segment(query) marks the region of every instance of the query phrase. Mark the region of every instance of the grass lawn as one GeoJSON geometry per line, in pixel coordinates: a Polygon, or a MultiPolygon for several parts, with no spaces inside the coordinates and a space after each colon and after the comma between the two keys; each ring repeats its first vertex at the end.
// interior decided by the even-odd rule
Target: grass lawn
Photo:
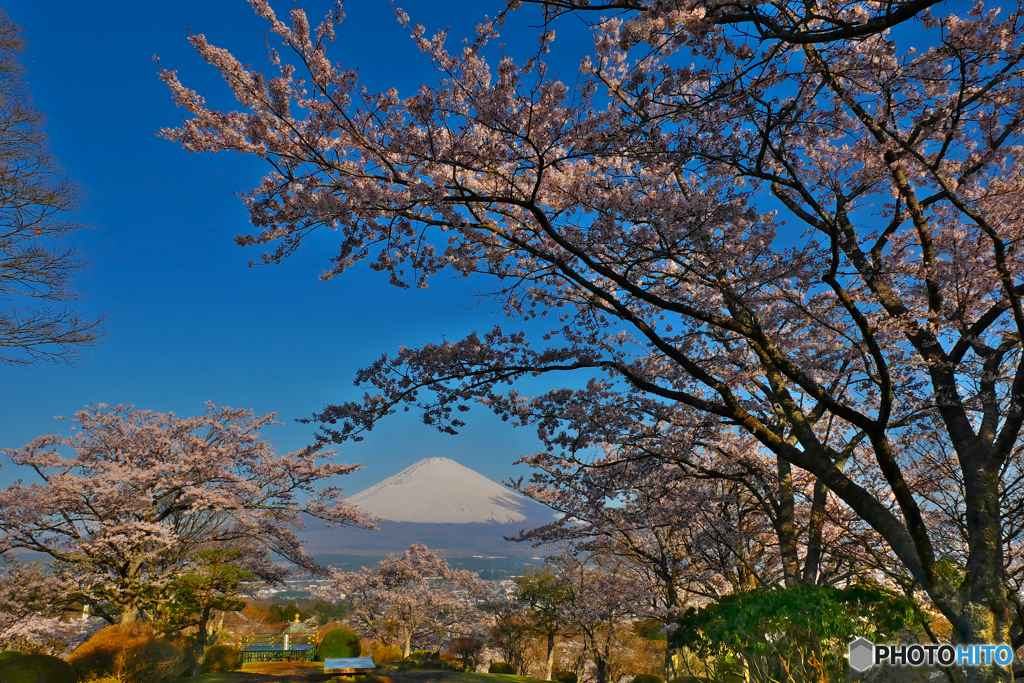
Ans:
{"type": "MultiPolygon", "coordinates": [[[[311,680],[323,680],[323,663],[265,663],[263,664],[245,664],[242,671],[226,673],[209,673],[190,680],[205,683],[306,683],[311,680]]],[[[547,683],[532,678],[503,674],[483,674],[447,671],[415,670],[402,672],[389,672],[358,678],[353,680],[380,683],[547,683]]]]}
{"type": "Polygon", "coordinates": [[[549,683],[540,679],[506,674],[485,674],[447,671],[418,671],[414,670],[403,672],[387,672],[376,675],[377,680],[389,679],[391,683],[549,683]]]}
{"type": "Polygon", "coordinates": [[[308,683],[311,674],[317,678],[323,678],[323,663],[316,663],[282,662],[280,663],[267,663],[245,664],[241,671],[212,673],[204,674],[196,678],[186,679],[192,681],[201,681],[205,683],[308,683]]]}

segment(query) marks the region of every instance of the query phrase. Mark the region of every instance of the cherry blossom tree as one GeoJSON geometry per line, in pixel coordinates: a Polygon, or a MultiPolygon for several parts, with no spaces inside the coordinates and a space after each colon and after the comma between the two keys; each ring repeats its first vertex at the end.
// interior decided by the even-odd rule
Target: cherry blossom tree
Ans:
{"type": "Polygon", "coordinates": [[[778,40],[794,44],[820,43],[859,38],[876,34],[911,19],[919,13],[936,4],[938,0],[910,0],[865,4],[849,2],[817,4],[776,0],[762,3],[739,4],[717,0],[686,0],[669,3],[638,0],[520,0],[508,3],[511,8],[524,3],[543,6],[545,22],[551,22],[563,15],[586,12],[617,13],[637,16],[633,21],[640,35],[654,31],[670,33],[678,29],[687,16],[697,15],[712,25],[739,27],[748,35],[759,40],[778,40]]]}
{"type": "Polygon", "coordinates": [[[515,599],[527,620],[532,631],[544,640],[546,649],[544,680],[551,681],[554,661],[555,637],[569,631],[571,620],[569,610],[573,597],[573,587],[550,566],[545,566],[540,569],[529,568],[521,575],[515,578],[515,599]]]}
{"type": "Polygon", "coordinates": [[[189,418],[120,406],[96,404],[76,413],[71,436],[45,435],[20,448],[3,451],[12,463],[31,469],[39,482],[18,482],[0,492],[0,549],[25,549],[52,557],[54,576],[75,580],[76,596],[110,622],[132,623],[142,610],[158,608],[159,596],[166,596],[183,573],[203,572],[204,551],[244,545],[248,553],[239,562],[241,569],[273,581],[281,577],[268,561],[274,552],[306,568],[319,569],[304,553],[294,532],[305,513],[334,524],[366,524],[369,520],[344,501],[337,487],[321,487],[322,480],[354,471],[360,466],[320,461],[334,454],[313,448],[279,457],[258,430],[273,423],[273,416],[208,404],[204,415],[189,418]]]}
{"type": "MultiPolygon", "coordinates": [[[[269,79],[196,34],[192,45],[225,76],[244,111],[214,112],[170,70],[161,73],[188,120],[163,134],[192,151],[234,150],[265,158],[274,170],[245,198],[258,233],[237,238],[240,245],[276,245],[262,260],[271,264],[289,256],[314,230],[335,230],[340,244],[323,279],[331,279],[365,258],[398,285],[422,287],[442,269],[493,279],[491,298],[511,319],[551,320],[541,336],[503,328],[385,356],[356,377],[368,390],[364,401],[330,406],[316,416],[323,441],[345,442],[401,407],[414,406],[441,431],[458,431],[461,411],[478,402],[517,424],[534,424],[551,449],[596,448],[610,425],[641,440],[707,429],[752,437],[786,469],[807,472],[878,534],[919,588],[953,625],[957,641],[1024,643],[1024,630],[1007,594],[1003,515],[1005,466],[1017,447],[1024,421],[1024,254],[1016,247],[1024,228],[1023,75],[1024,12],[1013,1],[1003,10],[978,3],[965,16],[921,11],[913,50],[886,32],[852,33],[859,26],[879,27],[923,6],[840,4],[798,26],[806,39],[772,28],[757,10],[737,9],[741,24],[699,5],[643,2],[615,5],[636,12],[595,21],[593,48],[569,83],[551,77],[542,56],[555,35],[545,26],[539,55],[519,62],[504,54],[492,68],[488,50],[509,13],[478,26],[478,37],[454,52],[398,12],[441,79],[402,100],[394,89],[377,95],[359,86],[356,72],[331,63],[325,48],[342,16],[339,8],[315,31],[297,8],[286,25],[263,0],[253,1],[291,55],[270,54],[280,74],[269,79]],[[926,502],[913,489],[911,456],[898,443],[925,416],[935,419],[963,487],[964,561],[951,573],[926,502]],[[509,385],[525,376],[579,374],[570,386],[531,399],[509,385]],[[586,428],[571,434],[558,428],[566,418],[586,428]]],[[[971,681],[1010,680],[1009,670],[983,666],[969,671],[971,681]]],[[[547,2],[556,11],[587,11],[576,3],[547,2]]],[[[759,5],[775,17],[784,15],[784,4],[759,5]]]]}
{"type": "Polygon", "coordinates": [[[522,533],[517,540],[539,543],[567,543],[581,551],[616,556],[658,587],[658,604],[669,612],[677,611],[694,597],[714,600],[726,593],[776,585],[847,583],[861,575],[880,570],[889,574],[898,573],[882,540],[808,474],[783,468],[752,439],[699,438],[684,446],[654,453],[670,440],[664,432],[656,439],[605,445],[602,455],[541,453],[521,459],[536,470],[529,483],[510,482],[517,490],[562,513],[559,521],[522,533]]]}
{"type": "Polygon", "coordinates": [[[513,592],[502,592],[496,591],[484,602],[483,607],[490,619],[489,638],[490,646],[496,656],[491,657],[492,661],[501,661],[509,665],[518,675],[527,676],[532,663],[528,654],[533,638],[530,622],[525,615],[513,592]]]}
{"type": "Polygon", "coordinates": [[[37,632],[36,627],[23,625],[31,621],[38,625],[40,619],[59,617],[62,609],[69,602],[68,597],[74,590],[74,585],[65,583],[40,563],[20,563],[15,557],[4,557],[0,571],[0,640],[9,640],[27,631],[37,632]]]}
{"type": "Polygon", "coordinates": [[[572,625],[583,636],[586,649],[595,666],[596,683],[608,683],[619,679],[610,675],[609,665],[615,652],[621,644],[623,633],[633,633],[632,620],[649,612],[654,602],[651,583],[640,580],[612,558],[592,555],[564,553],[551,559],[550,564],[558,569],[558,575],[567,589],[568,600],[564,611],[572,625]]]}
{"type": "Polygon", "coordinates": [[[333,579],[337,589],[345,593],[352,604],[350,618],[355,620],[363,634],[389,646],[399,642],[406,658],[410,656],[414,643],[421,645],[438,645],[448,639],[451,633],[469,634],[480,620],[474,598],[484,592],[477,575],[471,572],[452,569],[445,560],[422,544],[414,544],[400,556],[392,554],[372,568],[364,568],[359,572],[334,572],[333,579]]]}

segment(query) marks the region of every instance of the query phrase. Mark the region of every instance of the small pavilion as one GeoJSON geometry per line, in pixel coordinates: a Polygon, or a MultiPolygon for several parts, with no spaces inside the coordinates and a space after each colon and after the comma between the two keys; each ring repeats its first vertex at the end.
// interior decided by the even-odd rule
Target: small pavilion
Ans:
{"type": "Polygon", "coordinates": [[[243,637],[241,641],[241,657],[243,663],[264,662],[289,662],[314,661],[317,644],[316,632],[310,632],[300,621],[297,613],[294,622],[290,624],[280,633],[256,633],[243,637]]]}

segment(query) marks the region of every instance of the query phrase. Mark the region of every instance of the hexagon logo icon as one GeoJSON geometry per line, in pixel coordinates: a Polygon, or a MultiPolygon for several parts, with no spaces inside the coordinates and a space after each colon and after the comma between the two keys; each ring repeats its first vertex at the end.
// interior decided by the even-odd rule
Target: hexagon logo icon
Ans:
{"type": "Polygon", "coordinates": [[[860,637],[849,643],[849,663],[851,668],[859,672],[865,671],[873,665],[874,661],[874,646],[872,642],[860,637]]]}

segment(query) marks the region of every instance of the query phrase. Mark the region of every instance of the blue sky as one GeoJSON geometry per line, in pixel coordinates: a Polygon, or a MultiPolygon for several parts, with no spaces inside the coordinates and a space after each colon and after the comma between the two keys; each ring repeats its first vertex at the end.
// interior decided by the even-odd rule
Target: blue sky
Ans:
{"type": "MultiPolygon", "coordinates": [[[[36,105],[47,114],[53,151],[88,197],[79,218],[91,226],[77,240],[93,257],[91,271],[77,281],[87,298],[80,306],[88,315],[110,314],[107,339],[74,368],[62,365],[0,366],[0,447],[19,447],[39,434],[67,432],[69,423],[53,422],[53,415],[71,415],[89,402],[132,403],[138,407],[187,415],[202,412],[204,400],[278,414],[286,424],[266,432],[280,452],[297,449],[311,441],[312,427],[292,422],[331,403],[357,399],[363,392],[352,385],[355,372],[385,352],[490,328],[505,319],[466,309],[473,304],[465,281],[437,278],[427,291],[404,291],[387,285],[385,277],[360,267],[327,284],[317,279],[334,247],[325,237],[279,266],[248,268],[258,252],[235,246],[232,236],[250,231],[244,206],[232,193],[250,189],[267,170],[258,159],[226,154],[192,155],[154,134],[158,128],[177,125],[181,116],[158,77],[153,55],[216,106],[229,107],[234,103],[216,71],[204,64],[187,43],[188,28],[258,66],[265,63],[264,25],[243,1],[56,3],[18,0],[5,6],[11,18],[23,27],[31,44],[24,59],[36,105]]],[[[362,443],[342,446],[340,460],[364,463],[368,469],[338,482],[351,494],[426,456],[448,456],[496,481],[526,470],[510,467],[514,459],[539,447],[532,431],[512,428],[482,410],[475,410],[461,436],[442,436],[410,414],[394,416],[362,443]]],[[[347,17],[331,50],[332,59],[360,68],[363,81],[375,90],[395,86],[405,94],[433,75],[427,62],[400,27],[387,0],[360,0],[346,4],[347,17]]],[[[495,13],[504,2],[418,1],[401,3],[414,20],[433,28],[450,24],[452,38],[468,35],[485,12],[495,13]]],[[[535,51],[536,29],[523,25],[508,37],[535,51]]],[[[329,2],[302,2],[312,22],[327,14],[329,2]]],[[[24,474],[9,464],[0,469],[0,484],[5,485],[24,474]]],[[[277,2],[274,9],[284,16],[292,4],[277,2]]]]}

